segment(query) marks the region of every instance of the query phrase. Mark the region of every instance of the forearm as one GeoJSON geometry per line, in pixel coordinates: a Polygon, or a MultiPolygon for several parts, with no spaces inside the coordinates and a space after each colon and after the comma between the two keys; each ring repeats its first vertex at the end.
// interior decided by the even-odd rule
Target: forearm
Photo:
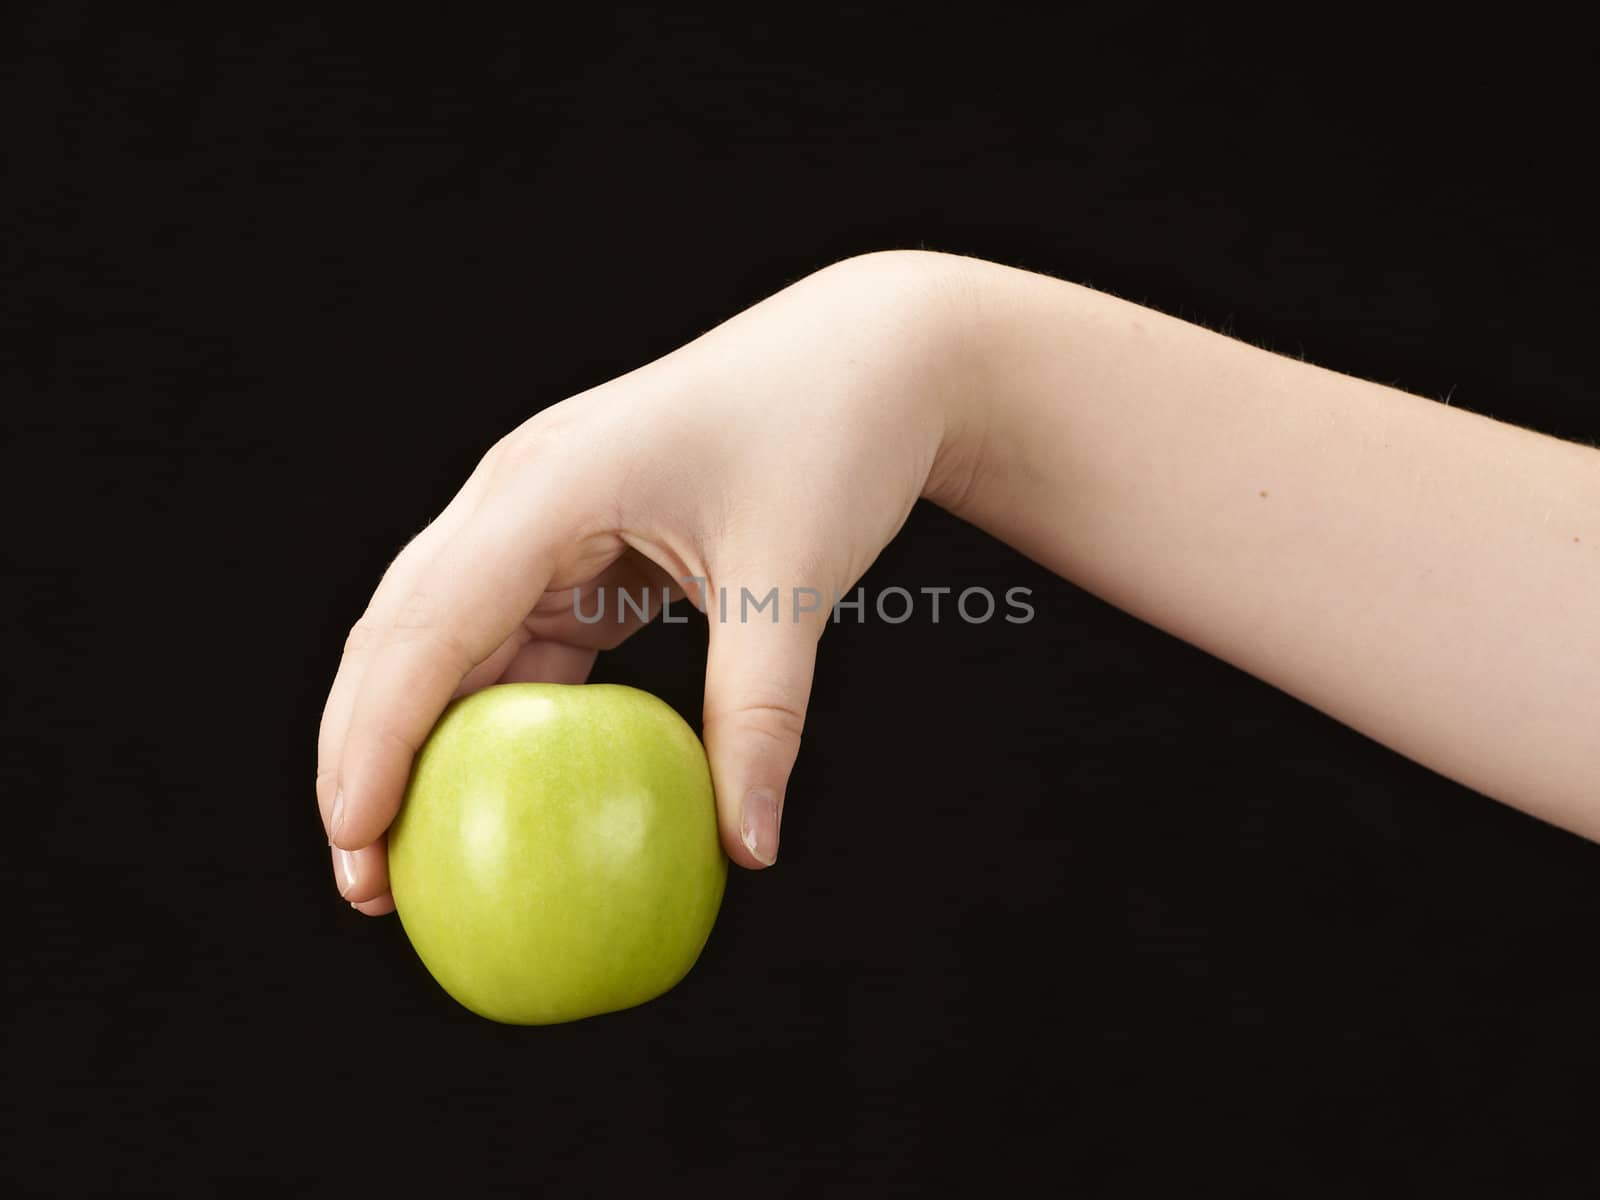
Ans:
{"type": "Polygon", "coordinates": [[[1453,779],[1589,837],[1600,837],[1600,452],[1267,352],[1086,288],[963,259],[973,371],[931,494],[954,511],[1104,599],[1227,660],[1453,779]]]}

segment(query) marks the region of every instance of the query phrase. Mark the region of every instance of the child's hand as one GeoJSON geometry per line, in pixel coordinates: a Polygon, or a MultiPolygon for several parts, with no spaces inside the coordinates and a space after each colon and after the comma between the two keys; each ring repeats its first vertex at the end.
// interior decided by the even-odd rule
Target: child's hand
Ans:
{"type": "Polygon", "coordinates": [[[399,808],[415,753],[451,698],[500,681],[584,681],[598,650],[615,646],[643,622],[617,620],[618,589],[647,593],[653,618],[667,589],[710,613],[703,727],[727,852],[742,866],[770,865],[776,857],[785,788],[799,745],[817,646],[835,598],[856,582],[926,491],[961,487],[950,397],[959,390],[961,259],[894,252],[853,259],[817,273],[655,363],[543,411],[493,446],[447,508],[397,556],[351,633],[321,721],[317,791],[340,892],[366,914],[391,911],[383,835],[399,808]],[[774,624],[768,608],[740,621],[741,588],[759,598],[778,588],[780,611],[774,624]],[[604,591],[605,619],[587,624],[574,613],[574,588],[591,618],[604,591]],[[724,589],[729,601],[726,619],[717,612],[724,589]]]}

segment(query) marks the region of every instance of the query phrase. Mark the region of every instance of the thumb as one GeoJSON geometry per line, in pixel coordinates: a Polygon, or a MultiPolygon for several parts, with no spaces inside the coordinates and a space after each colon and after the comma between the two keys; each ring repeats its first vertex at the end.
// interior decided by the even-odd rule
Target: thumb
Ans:
{"type": "Polygon", "coordinates": [[[813,676],[817,645],[823,626],[815,612],[798,612],[782,603],[781,588],[775,601],[757,610],[755,597],[746,605],[738,588],[727,591],[725,610],[720,595],[707,606],[710,630],[703,722],[703,731],[714,783],[723,843],[732,861],[747,867],[769,867],[776,859],[786,786],[796,758],[813,676]]]}

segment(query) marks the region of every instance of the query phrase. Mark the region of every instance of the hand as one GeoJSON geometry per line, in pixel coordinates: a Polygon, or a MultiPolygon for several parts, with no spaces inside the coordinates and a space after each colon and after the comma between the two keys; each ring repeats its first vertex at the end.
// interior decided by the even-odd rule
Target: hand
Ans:
{"type": "Polygon", "coordinates": [[[498,682],[586,680],[598,650],[614,647],[659,611],[665,595],[705,608],[711,623],[703,717],[724,845],[735,863],[755,868],[775,861],[786,785],[798,751],[817,648],[835,597],[851,588],[902,524],[920,495],[962,490],[960,394],[964,259],[916,252],[888,252],[852,259],[818,272],[652,364],[540,412],[490,449],[450,505],[396,557],[350,635],[321,720],[317,793],[340,893],[366,914],[392,911],[383,834],[399,810],[414,755],[451,699],[498,682]],[[779,605],[740,618],[742,588],[759,600],[776,587],[779,605]],[[617,621],[619,590],[645,599],[645,614],[617,621]]]}

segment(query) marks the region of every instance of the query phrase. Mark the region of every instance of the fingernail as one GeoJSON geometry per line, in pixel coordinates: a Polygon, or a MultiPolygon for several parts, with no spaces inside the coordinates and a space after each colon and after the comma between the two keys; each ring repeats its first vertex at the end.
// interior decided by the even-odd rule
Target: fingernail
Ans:
{"type": "Polygon", "coordinates": [[[764,865],[772,865],[777,858],[779,826],[778,799],[771,789],[757,788],[751,790],[745,798],[741,817],[741,840],[753,856],[764,865]]]}
{"type": "Polygon", "coordinates": [[[337,791],[330,816],[330,844],[338,837],[343,820],[344,804],[341,786],[337,791]]]}
{"type": "Polygon", "coordinates": [[[347,896],[355,885],[357,878],[356,862],[354,853],[340,848],[334,848],[333,859],[336,883],[341,896],[347,896]]]}

